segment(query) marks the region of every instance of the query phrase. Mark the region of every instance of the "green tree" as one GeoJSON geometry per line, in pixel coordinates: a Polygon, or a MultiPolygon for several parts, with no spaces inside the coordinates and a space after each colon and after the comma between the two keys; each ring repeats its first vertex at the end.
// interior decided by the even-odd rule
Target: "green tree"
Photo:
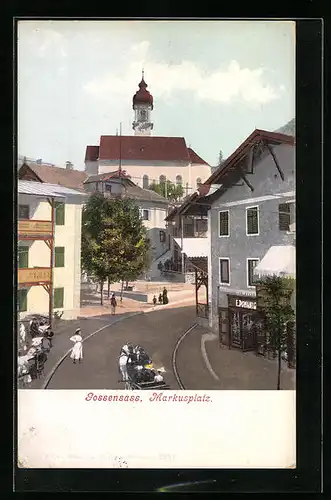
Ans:
{"type": "Polygon", "coordinates": [[[221,166],[223,164],[224,160],[224,156],[222,150],[220,150],[218,160],[217,166],[221,166]]]}
{"type": "Polygon", "coordinates": [[[277,385],[277,390],[281,389],[280,388],[282,352],[287,351],[288,339],[288,334],[287,327],[289,323],[293,321],[295,316],[292,307],[291,300],[294,289],[294,280],[290,278],[279,277],[275,276],[268,276],[257,282],[258,300],[258,306],[264,317],[264,326],[266,330],[265,341],[265,346],[266,350],[271,350],[277,354],[278,358],[277,385]]]}
{"type": "Polygon", "coordinates": [[[164,197],[170,201],[177,201],[181,200],[184,194],[184,189],[182,185],[180,184],[175,184],[168,180],[166,182],[156,183],[152,183],[149,187],[149,189],[154,191],[164,197]]]}
{"type": "Polygon", "coordinates": [[[82,269],[100,283],[101,299],[103,305],[103,292],[104,282],[108,279],[108,293],[110,283],[128,279],[132,280],[137,278],[148,266],[149,245],[146,236],[146,230],[141,219],[138,208],[133,200],[105,198],[102,194],[96,193],[90,197],[83,211],[82,238],[82,269]]]}

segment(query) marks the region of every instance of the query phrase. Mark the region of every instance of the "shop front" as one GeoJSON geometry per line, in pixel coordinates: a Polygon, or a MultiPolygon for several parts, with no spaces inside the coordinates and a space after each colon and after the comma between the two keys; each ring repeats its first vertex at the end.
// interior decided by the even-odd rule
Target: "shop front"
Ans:
{"type": "Polygon", "coordinates": [[[256,299],[254,297],[250,297],[237,295],[228,295],[228,308],[219,308],[219,322],[220,342],[222,345],[226,345],[230,348],[237,348],[246,351],[255,350],[257,349],[258,341],[257,334],[258,330],[256,327],[259,321],[256,309],[257,309],[256,299]]]}

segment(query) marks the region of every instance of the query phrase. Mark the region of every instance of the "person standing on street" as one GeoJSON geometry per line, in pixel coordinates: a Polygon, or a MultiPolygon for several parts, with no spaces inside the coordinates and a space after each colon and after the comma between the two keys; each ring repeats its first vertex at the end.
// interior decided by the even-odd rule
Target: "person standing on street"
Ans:
{"type": "Polygon", "coordinates": [[[83,349],[81,331],[79,327],[75,332],[75,335],[70,338],[70,341],[74,342],[74,345],[71,352],[70,357],[75,365],[77,360],[78,360],[80,364],[83,357],[83,349]]]}
{"type": "Polygon", "coordinates": [[[128,379],[127,362],[128,364],[128,355],[123,352],[122,352],[119,358],[119,369],[122,376],[122,381],[125,381],[125,383],[128,379]]]}
{"type": "Polygon", "coordinates": [[[111,305],[111,309],[112,315],[115,315],[116,311],[117,303],[116,298],[114,292],[111,297],[110,303],[111,305]]]}
{"type": "Polygon", "coordinates": [[[168,301],[167,291],[166,287],[164,287],[163,292],[163,304],[168,304],[169,300],[168,301]]]}
{"type": "Polygon", "coordinates": [[[162,293],[159,294],[159,298],[158,301],[159,299],[159,304],[162,304],[163,302],[163,298],[162,293]]]}
{"type": "Polygon", "coordinates": [[[157,303],[157,299],[155,295],[154,295],[153,299],[153,303],[154,307],[155,307],[157,303]]]}

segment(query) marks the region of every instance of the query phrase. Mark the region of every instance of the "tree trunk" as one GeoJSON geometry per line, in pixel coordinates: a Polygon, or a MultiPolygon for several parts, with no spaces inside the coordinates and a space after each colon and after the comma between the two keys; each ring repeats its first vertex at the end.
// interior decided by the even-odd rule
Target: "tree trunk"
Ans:
{"type": "Polygon", "coordinates": [[[107,296],[109,300],[110,297],[110,280],[108,277],[108,285],[107,296]]]}
{"type": "Polygon", "coordinates": [[[121,292],[120,301],[122,304],[123,296],[124,281],[122,278],[121,287],[121,292]]]}
{"type": "Polygon", "coordinates": [[[100,302],[103,307],[103,295],[104,281],[101,281],[100,284],[100,294],[101,294],[100,298],[100,302]]]}
{"type": "Polygon", "coordinates": [[[280,346],[279,345],[278,354],[278,367],[277,384],[277,390],[280,390],[280,386],[281,372],[281,354],[282,354],[280,346]]]}
{"type": "Polygon", "coordinates": [[[126,288],[128,288],[128,281],[126,281],[126,288]]]}

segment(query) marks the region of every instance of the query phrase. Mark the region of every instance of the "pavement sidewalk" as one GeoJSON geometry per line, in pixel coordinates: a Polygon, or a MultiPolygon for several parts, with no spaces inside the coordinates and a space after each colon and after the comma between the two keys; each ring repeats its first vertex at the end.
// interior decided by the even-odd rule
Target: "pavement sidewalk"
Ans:
{"type": "MultiPolygon", "coordinates": [[[[186,389],[223,390],[275,390],[277,386],[277,361],[257,356],[252,352],[245,352],[220,346],[218,336],[208,333],[205,328],[198,326],[184,338],[179,347],[177,358],[177,369],[180,377],[186,389]]],[[[295,370],[289,369],[284,362],[281,374],[281,390],[295,390],[295,370]]]]}

